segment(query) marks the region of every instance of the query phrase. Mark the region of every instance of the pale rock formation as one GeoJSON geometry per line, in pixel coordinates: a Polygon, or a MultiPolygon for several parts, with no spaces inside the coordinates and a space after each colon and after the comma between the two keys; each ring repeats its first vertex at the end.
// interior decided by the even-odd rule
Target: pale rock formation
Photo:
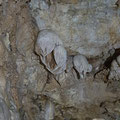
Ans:
{"type": "Polygon", "coordinates": [[[3,41],[5,46],[8,51],[11,51],[10,44],[9,33],[6,33],[4,36],[3,41]]]}
{"type": "Polygon", "coordinates": [[[73,67],[73,57],[75,56],[68,56],[67,59],[67,64],[66,71],[67,73],[70,72],[73,67]]]}
{"type": "Polygon", "coordinates": [[[61,71],[65,71],[66,67],[67,55],[67,53],[64,47],[60,46],[56,46],[54,50],[54,58],[56,62],[57,66],[54,70],[54,72],[53,70],[54,74],[59,74],[63,72],[61,71]]]}
{"type": "Polygon", "coordinates": [[[81,78],[82,78],[86,77],[86,73],[88,73],[92,71],[92,65],[89,64],[85,56],[81,55],[76,55],[75,57],[74,55],[73,61],[74,67],[79,73],[81,78]]]}
{"type": "Polygon", "coordinates": [[[38,1],[34,0],[31,0],[30,4],[31,12],[33,16],[36,20],[36,22],[39,28],[39,30],[47,29],[51,29],[57,33],[61,38],[63,41],[65,48],[69,49],[71,51],[78,52],[83,55],[90,57],[94,57],[99,56],[106,51],[109,51],[110,46],[114,44],[118,45],[119,41],[120,34],[119,33],[120,25],[119,20],[119,16],[116,16],[116,14],[119,14],[119,10],[115,10],[114,7],[116,0],[106,1],[102,0],[97,2],[97,0],[93,1],[63,0],[51,0],[55,4],[50,4],[50,6],[47,2],[45,3],[49,5],[48,6],[46,5],[45,9],[41,9],[41,1],[45,1],[47,0],[42,0],[38,1]]]}
{"type": "Polygon", "coordinates": [[[45,120],[54,120],[54,114],[55,110],[54,105],[51,101],[47,101],[46,103],[45,112],[45,120]]]}
{"type": "Polygon", "coordinates": [[[52,52],[54,50],[55,46],[63,45],[62,44],[62,42],[58,35],[56,35],[56,33],[50,30],[42,30],[44,31],[40,31],[40,34],[39,32],[35,47],[37,54],[45,56],[52,52]]]}
{"type": "Polygon", "coordinates": [[[114,60],[112,62],[110,70],[103,65],[105,61],[115,55],[117,50],[119,51],[120,45],[120,8],[115,6],[116,0],[0,0],[0,102],[0,119],[5,120],[11,118],[11,120],[43,120],[47,119],[62,120],[99,120],[100,118],[106,120],[119,120],[120,116],[120,71],[119,73],[120,63],[119,56],[114,60]],[[74,76],[77,74],[77,70],[80,74],[81,78],[86,77],[83,81],[74,76]],[[38,31],[34,24],[39,28],[40,41],[37,39],[38,31]],[[59,86],[55,78],[60,79],[59,82],[61,86],[59,86]],[[96,74],[96,77],[93,76],[96,71],[102,70],[96,74]],[[40,44],[37,46],[36,40],[38,40],[40,44]],[[108,72],[111,77],[108,80],[108,72]],[[85,73],[92,71],[89,75],[85,73]],[[83,58],[77,58],[77,55],[83,58]],[[76,61],[73,60],[76,56],[76,61]],[[36,52],[38,55],[35,54],[35,50],[36,52]],[[32,13],[33,19],[31,16],[32,13]],[[93,68],[92,70],[91,64],[93,68]]]}
{"type": "Polygon", "coordinates": [[[40,32],[38,36],[38,38],[35,45],[35,49],[36,53],[40,56],[42,62],[51,73],[55,75],[62,73],[66,68],[67,53],[64,47],[63,46],[61,39],[60,40],[59,36],[56,35],[55,32],[54,32],[50,30],[44,30],[40,32]]]}

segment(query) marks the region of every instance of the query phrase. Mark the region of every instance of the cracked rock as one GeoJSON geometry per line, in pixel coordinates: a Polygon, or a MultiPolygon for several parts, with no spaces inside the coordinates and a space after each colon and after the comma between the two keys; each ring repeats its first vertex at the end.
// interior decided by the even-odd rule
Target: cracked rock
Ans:
{"type": "Polygon", "coordinates": [[[114,60],[112,61],[109,75],[109,79],[118,80],[120,80],[120,56],[119,56],[114,60]]]}

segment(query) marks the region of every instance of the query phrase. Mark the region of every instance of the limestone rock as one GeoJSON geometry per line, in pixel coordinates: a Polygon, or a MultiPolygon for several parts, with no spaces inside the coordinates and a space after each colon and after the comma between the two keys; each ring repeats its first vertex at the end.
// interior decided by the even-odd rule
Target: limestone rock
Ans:
{"type": "Polygon", "coordinates": [[[34,24],[32,23],[30,14],[27,12],[30,11],[26,8],[22,9],[21,13],[18,17],[17,27],[16,36],[16,45],[18,50],[22,55],[26,55],[28,53],[26,52],[32,51],[34,47],[35,33],[36,30],[34,24]]]}
{"type": "Polygon", "coordinates": [[[54,105],[51,101],[47,101],[46,103],[45,114],[45,120],[53,120],[54,118],[54,105]]]}
{"type": "Polygon", "coordinates": [[[109,57],[116,56],[117,49],[119,55],[120,41],[120,8],[115,6],[116,0],[0,0],[0,119],[5,120],[28,120],[47,120],[51,119],[58,120],[98,120],[102,119],[109,120],[119,120],[120,116],[120,67],[120,56],[119,56],[112,61],[111,68],[107,69],[104,63],[109,57]],[[78,80],[78,71],[81,77],[85,77],[84,80],[78,80]],[[96,70],[100,70],[95,77],[94,77],[96,70]],[[36,25],[39,30],[39,35],[37,30],[36,25]],[[92,73],[87,75],[87,71],[92,73]],[[59,80],[60,85],[59,86],[57,80],[59,80]],[[108,72],[109,74],[109,80],[108,77],[108,72]]]}
{"type": "Polygon", "coordinates": [[[67,63],[66,72],[70,72],[74,65],[73,64],[73,57],[75,56],[68,56],[67,61],[67,63]]]}
{"type": "Polygon", "coordinates": [[[54,58],[57,65],[57,66],[54,70],[53,72],[56,74],[59,74],[63,72],[63,70],[64,72],[66,68],[67,54],[67,53],[65,49],[63,48],[65,47],[60,46],[56,46],[54,50],[54,58]],[[61,69],[61,70],[60,71],[60,69],[61,69]]]}
{"type": "Polygon", "coordinates": [[[109,75],[109,79],[120,80],[120,56],[119,56],[114,60],[112,61],[109,75]]]}
{"type": "Polygon", "coordinates": [[[7,105],[6,105],[5,101],[1,98],[0,99],[0,120],[11,120],[10,116],[11,118],[10,113],[10,112],[7,105]]]}
{"type": "MultiPolygon", "coordinates": [[[[58,3],[69,4],[76,4],[80,1],[78,0],[57,0],[58,3]]],[[[55,0],[53,0],[53,1],[54,1],[55,0]]]]}
{"type": "Polygon", "coordinates": [[[56,35],[55,32],[54,32],[50,30],[44,30],[40,32],[38,36],[38,38],[35,45],[35,50],[37,54],[41,57],[42,62],[50,72],[54,74],[54,75],[62,73],[66,68],[67,53],[64,47],[63,46],[61,39],[60,40],[59,36],[56,35]]]}
{"type": "Polygon", "coordinates": [[[55,7],[55,8],[51,13],[50,9],[48,10],[42,10],[39,5],[41,1],[37,1],[33,0],[31,2],[31,11],[34,18],[35,18],[40,30],[47,29],[51,29],[57,33],[62,39],[65,47],[70,50],[74,52],[79,52],[79,53],[89,57],[93,57],[99,56],[106,50],[109,51],[109,48],[113,42],[113,45],[119,42],[119,35],[120,37],[119,31],[120,27],[119,18],[116,14],[117,12],[119,15],[119,11],[120,10],[116,11],[110,6],[114,6],[114,5],[116,1],[114,0],[108,2],[108,1],[101,0],[100,2],[97,2],[97,0],[93,1],[86,1],[70,0],[57,0],[61,3],[73,3],[72,4],[55,4],[49,7],[55,7]],[[73,4],[74,3],[76,3],[78,4],[73,4]],[[105,13],[106,10],[106,15],[105,13]],[[53,16],[52,18],[50,17],[53,16]],[[104,47],[104,51],[103,50],[104,47]]]}
{"type": "Polygon", "coordinates": [[[2,96],[4,92],[5,94],[6,83],[5,74],[2,67],[1,69],[0,67],[0,93],[2,93],[2,96]]]}
{"type": "Polygon", "coordinates": [[[4,37],[3,41],[5,46],[8,51],[11,51],[10,44],[10,40],[9,36],[10,38],[9,33],[6,33],[4,36],[4,37]]]}
{"type": "Polygon", "coordinates": [[[74,55],[73,61],[74,67],[79,73],[81,78],[85,77],[87,72],[88,72],[88,73],[92,71],[92,65],[90,65],[85,57],[86,56],[80,55],[76,55],[75,57],[74,55]]]}
{"type": "Polygon", "coordinates": [[[5,55],[5,48],[2,41],[0,41],[0,66],[2,66],[4,61],[5,55]]]}
{"type": "Polygon", "coordinates": [[[37,39],[35,48],[38,55],[39,54],[40,55],[41,53],[44,57],[45,56],[52,52],[56,45],[62,45],[62,42],[58,35],[54,32],[50,30],[45,30],[41,31],[38,35],[38,38],[37,39]]]}

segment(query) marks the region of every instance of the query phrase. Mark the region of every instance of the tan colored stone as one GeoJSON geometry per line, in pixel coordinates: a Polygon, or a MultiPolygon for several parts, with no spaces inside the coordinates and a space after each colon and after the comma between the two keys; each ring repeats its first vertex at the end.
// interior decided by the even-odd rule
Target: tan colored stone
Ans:
{"type": "Polygon", "coordinates": [[[4,65],[3,64],[5,53],[5,49],[3,44],[1,40],[0,42],[0,66],[4,65]]]}
{"type": "Polygon", "coordinates": [[[27,52],[32,50],[33,52],[34,45],[35,35],[35,31],[33,23],[31,21],[31,17],[29,13],[27,8],[23,8],[20,15],[18,17],[17,27],[16,36],[16,43],[18,51],[23,55],[26,55],[26,51],[27,52]]]}
{"type": "Polygon", "coordinates": [[[2,4],[2,0],[0,0],[0,6],[2,4]]]}

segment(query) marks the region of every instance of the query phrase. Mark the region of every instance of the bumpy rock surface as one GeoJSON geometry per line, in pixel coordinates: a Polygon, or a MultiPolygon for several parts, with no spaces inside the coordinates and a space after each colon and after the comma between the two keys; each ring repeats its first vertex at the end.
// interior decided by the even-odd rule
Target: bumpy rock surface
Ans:
{"type": "Polygon", "coordinates": [[[110,48],[112,44],[118,44],[119,40],[119,31],[120,27],[119,22],[119,9],[115,8],[115,4],[116,0],[107,1],[101,0],[102,1],[94,0],[90,1],[72,0],[60,0],[60,3],[59,0],[50,0],[54,2],[48,3],[49,2],[44,2],[44,6],[41,2],[43,0],[31,0],[31,4],[30,4],[32,11],[33,17],[36,19],[39,30],[45,29],[49,28],[57,32],[62,39],[66,48],[73,51],[74,52],[78,52],[81,54],[88,56],[98,56],[110,48]],[[76,4],[71,4],[75,2],[76,4]]]}
{"type": "Polygon", "coordinates": [[[120,9],[117,0],[0,0],[0,120],[119,120],[120,118],[120,38],[120,9]],[[82,56],[82,60],[77,58],[77,64],[75,64],[75,56],[82,56]]]}

